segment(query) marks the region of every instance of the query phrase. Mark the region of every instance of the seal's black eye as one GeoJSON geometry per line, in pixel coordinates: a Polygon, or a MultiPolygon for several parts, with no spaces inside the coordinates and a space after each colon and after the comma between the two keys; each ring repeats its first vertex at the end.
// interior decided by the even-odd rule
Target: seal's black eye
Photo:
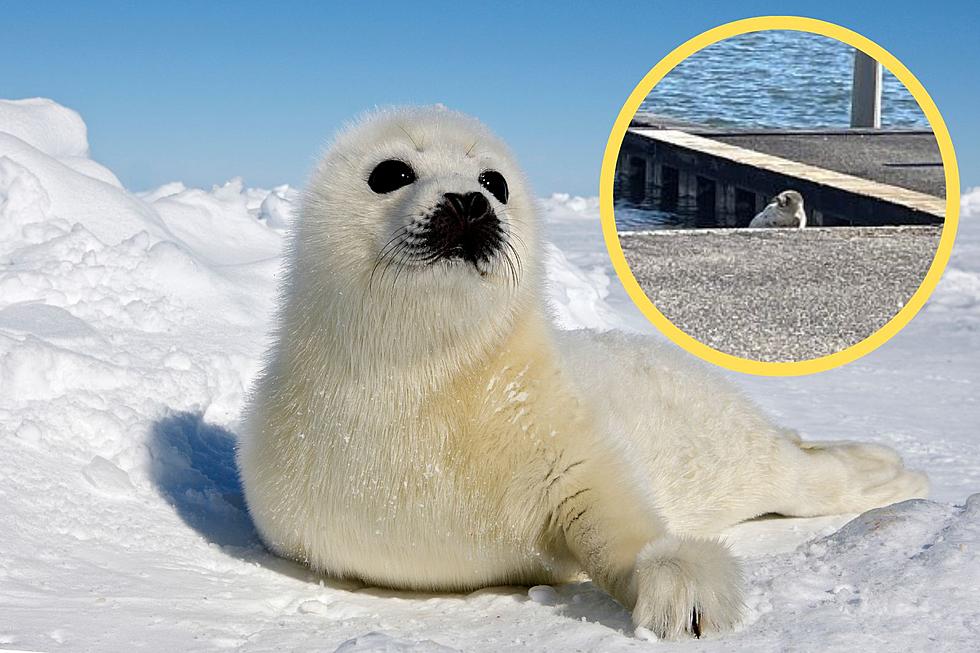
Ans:
{"type": "Polygon", "coordinates": [[[391,159],[379,163],[372,171],[368,179],[368,185],[375,193],[386,194],[410,184],[417,180],[415,173],[409,165],[401,160],[391,159]]]}
{"type": "Polygon", "coordinates": [[[492,170],[486,170],[479,175],[478,182],[493,195],[501,203],[506,204],[509,196],[507,183],[503,175],[496,171],[492,170]]]}

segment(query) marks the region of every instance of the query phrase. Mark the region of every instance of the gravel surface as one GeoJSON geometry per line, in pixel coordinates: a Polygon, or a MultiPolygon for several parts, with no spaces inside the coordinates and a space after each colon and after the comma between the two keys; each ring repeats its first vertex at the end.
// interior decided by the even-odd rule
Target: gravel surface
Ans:
{"type": "Polygon", "coordinates": [[[918,288],[936,251],[942,227],[863,227],[855,228],[666,230],[653,232],[621,232],[620,240],[631,270],[651,301],[672,323],[704,344],[733,355],[763,361],[800,361],[834,353],[869,337],[895,315],[918,288]]]}

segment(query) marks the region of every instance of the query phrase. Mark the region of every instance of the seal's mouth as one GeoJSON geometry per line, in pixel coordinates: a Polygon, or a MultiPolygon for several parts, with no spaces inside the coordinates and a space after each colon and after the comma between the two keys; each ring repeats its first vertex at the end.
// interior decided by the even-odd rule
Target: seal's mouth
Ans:
{"type": "Polygon", "coordinates": [[[501,221],[486,196],[480,192],[464,193],[445,193],[437,204],[424,216],[396,232],[380,253],[372,276],[380,268],[382,273],[392,265],[424,268],[440,264],[452,267],[460,263],[486,277],[497,267],[501,267],[516,285],[518,278],[519,260],[501,221]]]}

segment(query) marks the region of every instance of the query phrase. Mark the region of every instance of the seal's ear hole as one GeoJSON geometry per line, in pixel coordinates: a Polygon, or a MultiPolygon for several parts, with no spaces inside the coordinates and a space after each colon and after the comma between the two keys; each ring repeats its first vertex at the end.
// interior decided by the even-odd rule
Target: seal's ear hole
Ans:
{"type": "Polygon", "coordinates": [[[395,159],[381,161],[372,171],[368,179],[368,184],[372,191],[379,194],[385,194],[411,184],[417,179],[416,174],[410,166],[403,161],[395,159]]]}
{"type": "Polygon", "coordinates": [[[496,171],[492,170],[486,170],[481,173],[478,179],[479,183],[495,197],[501,203],[506,204],[509,196],[507,183],[503,175],[496,171]]]}

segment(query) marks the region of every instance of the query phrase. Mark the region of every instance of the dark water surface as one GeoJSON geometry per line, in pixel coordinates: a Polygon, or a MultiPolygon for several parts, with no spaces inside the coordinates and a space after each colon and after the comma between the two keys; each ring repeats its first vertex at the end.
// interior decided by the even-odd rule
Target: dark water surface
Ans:
{"type": "MultiPolygon", "coordinates": [[[[735,36],[701,50],[679,64],[653,89],[641,106],[641,110],[717,127],[750,128],[848,128],[850,123],[850,102],[854,49],[844,43],[820,35],[784,30],[771,30],[735,36]]],[[[883,78],[882,127],[928,128],[928,122],[915,100],[901,82],[886,70],[883,78]]]]}

